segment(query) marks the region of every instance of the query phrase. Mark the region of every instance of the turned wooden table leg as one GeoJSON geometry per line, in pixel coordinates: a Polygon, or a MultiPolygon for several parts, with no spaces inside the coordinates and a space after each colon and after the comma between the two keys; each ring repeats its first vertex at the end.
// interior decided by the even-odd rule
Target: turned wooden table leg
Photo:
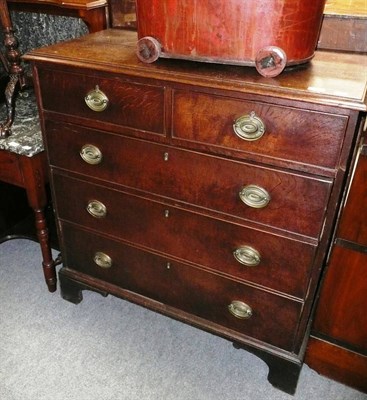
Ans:
{"type": "Polygon", "coordinates": [[[49,239],[49,234],[44,210],[47,204],[47,200],[46,185],[48,181],[46,158],[45,153],[42,152],[32,157],[19,156],[21,163],[24,180],[24,186],[27,192],[28,201],[35,214],[35,223],[37,234],[41,249],[43,259],[42,264],[44,275],[49,292],[52,292],[56,291],[57,278],[56,277],[55,263],[53,259],[49,239]]]}
{"type": "Polygon", "coordinates": [[[49,239],[49,234],[44,211],[44,207],[43,209],[34,209],[35,217],[35,221],[37,236],[40,244],[42,255],[42,264],[45,280],[47,285],[50,292],[56,291],[56,285],[57,281],[56,277],[55,264],[52,255],[49,239]]]}

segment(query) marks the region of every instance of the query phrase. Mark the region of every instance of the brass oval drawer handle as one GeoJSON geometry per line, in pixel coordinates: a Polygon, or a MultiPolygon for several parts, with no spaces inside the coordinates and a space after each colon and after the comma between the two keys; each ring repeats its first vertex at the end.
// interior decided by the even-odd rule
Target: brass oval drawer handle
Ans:
{"type": "Polygon", "coordinates": [[[245,303],[241,301],[235,300],[233,300],[229,306],[228,304],[228,309],[230,313],[234,316],[239,319],[249,319],[252,315],[252,310],[250,306],[245,303]]]}
{"type": "Polygon", "coordinates": [[[102,252],[96,252],[93,259],[96,265],[102,268],[110,268],[112,265],[112,261],[111,257],[106,254],[102,252]]]}
{"type": "Polygon", "coordinates": [[[89,91],[85,97],[85,101],[88,107],[92,110],[97,112],[101,112],[105,110],[108,106],[109,102],[109,100],[105,93],[104,93],[100,90],[98,85],[96,85],[95,89],[89,91]]]}
{"type": "Polygon", "coordinates": [[[264,122],[254,113],[256,112],[252,112],[248,115],[244,115],[235,120],[233,127],[234,133],[240,138],[244,140],[250,141],[254,141],[260,139],[264,135],[266,128],[264,122]]]}
{"type": "Polygon", "coordinates": [[[257,266],[261,262],[261,258],[260,254],[257,250],[250,246],[245,245],[247,246],[242,246],[236,249],[233,253],[235,259],[240,263],[246,266],[248,266],[252,267],[257,266]]]}
{"type": "Polygon", "coordinates": [[[95,146],[90,144],[86,144],[81,148],[80,153],[81,158],[87,163],[92,165],[96,165],[101,163],[102,159],[102,153],[99,149],[99,148],[95,146]]]}
{"type": "Polygon", "coordinates": [[[89,202],[86,208],[86,209],[90,215],[91,215],[95,218],[103,218],[105,217],[107,213],[107,209],[105,205],[101,202],[97,200],[93,200],[89,202]]]}
{"type": "Polygon", "coordinates": [[[253,208],[263,208],[267,206],[271,199],[269,193],[263,188],[259,186],[255,185],[247,185],[240,191],[239,196],[242,202],[249,206],[253,208]]]}

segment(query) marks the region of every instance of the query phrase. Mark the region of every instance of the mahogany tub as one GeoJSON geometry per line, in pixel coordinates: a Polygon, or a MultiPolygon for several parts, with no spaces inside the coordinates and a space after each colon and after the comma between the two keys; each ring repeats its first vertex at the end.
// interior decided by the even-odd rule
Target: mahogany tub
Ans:
{"type": "Polygon", "coordinates": [[[140,60],[147,63],[154,62],[160,57],[185,59],[206,62],[253,66],[264,76],[276,76],[287,66],[305,63],[313,57],[319,34],[326,0],[136,0],[137,26],[139,40],[137,46],[137,55],[140,60]]]}

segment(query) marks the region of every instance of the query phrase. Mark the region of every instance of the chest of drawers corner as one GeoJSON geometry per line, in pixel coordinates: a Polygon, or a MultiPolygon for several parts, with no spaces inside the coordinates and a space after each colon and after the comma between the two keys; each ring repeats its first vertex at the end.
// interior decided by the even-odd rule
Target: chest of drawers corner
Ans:
{"type": "Polygon", "coordinates": [[[319,53],[311,65],[287,72],[275,80],[266,80],[251,69],[163,60],[153,65],[141,65],[134,56],[135,32],[107,30],[77,40],[33,51],[27,57],[32,63],[51,175],[52,188],[64,264],[59,274],[62,297],[75,303],[81,302],[83,289],[112,294],[219,335],[258,355],[269,365],[269,382],[285,391],[294,393],[302,364],[319,276],[326,258],[348,171],[352,167],[361,118],[366,108],[364,96],[365,81],[361,78],[365,57],[319,53]]]}

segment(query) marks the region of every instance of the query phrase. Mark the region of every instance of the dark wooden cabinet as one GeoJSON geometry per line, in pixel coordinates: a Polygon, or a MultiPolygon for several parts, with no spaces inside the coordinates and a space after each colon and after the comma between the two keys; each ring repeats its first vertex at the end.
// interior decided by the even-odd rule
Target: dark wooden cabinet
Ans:
{"type": "Polygon", "coordinates": [[[269,366],[269,382],[290,393],[294,392],[304,357],[317,286],[327,256],[347,177],[354,162],[362,112],[366,111],[364,70],[365,56],[319,52],[311,64],[291,69],[272,79],[261,77],[254,68],[197,63],[187,61],[159,60],[153,65],[141,64],[135,55],[136,33],[117,30],[107,30],[72,41],[35,50],[26,57],[33,65],[46,149],[51,170],[51,182],[64,264],[59,274],[62,296],[75,303],[80,302],[84,288],[115,295],[222,336],[261,357],[269,366]]]}
{"type": "Polygon", "coordinates": [[[306,362],[320,373],[363,391],[367,393],[367,318],[366,314],[367,302],[367,221],[366,205],[367,193],[367,143],[366,138],[359,148],[359,154],[344,201],[340,220],[330,258],[322,285],[317,307],[310,340],[306,356],[306,362]]]}
{"type": "MultiPolygon", "coordinates": [[[[306,355],[305,362],[319,373],[363,391],[367,393],[367,319],[365,311],[367,307],[367,214],[366,210],[367,188],[367,139],[362,137],[360,142],[356,144],[357,154],[349,175],[330,254],[321,284],[319,298],[316,305],[316,311],[306,355]]],[[[325,14],[318,47],[326,49],[366,52],[367,46],[367,38],[366,34],[367,18],[365,3],[359,0],[333,0],[326,3],[325,14]]],[[[360,125],[364,131],[362,135],[366,136],[366,124],[362,118],[360,125]]]]}

